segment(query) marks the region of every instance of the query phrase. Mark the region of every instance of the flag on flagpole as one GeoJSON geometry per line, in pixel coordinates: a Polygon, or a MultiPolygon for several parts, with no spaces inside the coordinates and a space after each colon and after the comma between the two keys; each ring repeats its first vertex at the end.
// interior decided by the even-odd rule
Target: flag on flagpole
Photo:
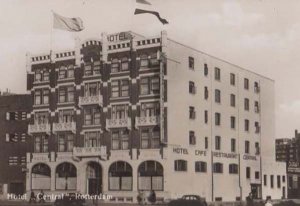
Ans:
{"type": "Polygon", "coordinates": [[[53,28],[58,29],[64,30],[72,32],[78,32],[83,30],[84,29],[83,22],[80,17],[72,18],[64,17],[53,12],[53,28]]]}
{"type": "Polygon", "coordinates": [[[155,15],[159,20],[162,24],[167,24],[169,23],[166,19],[162,18],[161,17],[159,13],[155,11],[146,10],[140,9],[135,9],[134,15],[135,13],[135,15],[139,14],[143,14],[147,13],[155,15]]]}
{"type": "MultiPolygon", "coordinates": [[[[136,8],[134,14],[134,15],[143,14],[150,14],[155,15],[162,24],[168,24],[169,22],[165,19],[160,16],[159,12],[156,11],[152,9],[146,9],[136,8]]],[[[143,5],[153,5],[147,0],[136,0],[136,3],[143,5]]]]}

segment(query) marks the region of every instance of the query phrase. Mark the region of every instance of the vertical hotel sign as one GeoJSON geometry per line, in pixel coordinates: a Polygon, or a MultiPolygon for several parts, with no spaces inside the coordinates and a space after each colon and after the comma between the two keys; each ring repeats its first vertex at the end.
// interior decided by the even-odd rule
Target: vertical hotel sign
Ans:
{"type": "Polygon", "coordinates": [[[164,133],[165,129],[164,112],[164,101],[165,103],[164,96],[164,70],[165,58],[166,58],[164,53],[159,51],[158,51],[157,55],[160,60],[160,138],[162,143],[165,143],[164,133]]]}

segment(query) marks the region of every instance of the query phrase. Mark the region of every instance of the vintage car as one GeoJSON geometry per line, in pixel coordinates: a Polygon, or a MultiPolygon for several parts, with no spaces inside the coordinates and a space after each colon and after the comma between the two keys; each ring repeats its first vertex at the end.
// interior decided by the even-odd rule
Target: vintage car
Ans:
{"type": "Polygon", "coordinates": [[[206,202],[197,195],[184,195],[182,198],[170,201],[168,204],[168,206],[207,206],[206,202]]]}

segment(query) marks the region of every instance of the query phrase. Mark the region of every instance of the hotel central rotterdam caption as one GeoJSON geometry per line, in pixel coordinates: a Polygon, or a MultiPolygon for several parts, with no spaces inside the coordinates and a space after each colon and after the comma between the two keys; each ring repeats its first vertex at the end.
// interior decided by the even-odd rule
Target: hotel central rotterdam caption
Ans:
{"type": "Polygon", "coordinates": [[[32,145],[26,157],[27,163],[26,192],[42,190],[46,193],[78,192],[84,194],[105,194],[114,197],[108,201],[125,202],[135,202],[138,191],[146,191],[155,190],[158,199],[178,198],[185,194],[197,194],[209,201],[233,201],[245,198],[251,191],[257,198],[269,196],[279,198],[286,195],[285,164],[275,162],[274,127],[274,82],[267,78],[174,41],[164,31],[157,36],[149,38],[130,32],[109,35],[103,34],[100,39],[76,40],[76,46],[74,50],[42,55],[28,55],[27,61],[28,79],[28,90],[31,94],[33,104],[28,129],[32,145]]]}

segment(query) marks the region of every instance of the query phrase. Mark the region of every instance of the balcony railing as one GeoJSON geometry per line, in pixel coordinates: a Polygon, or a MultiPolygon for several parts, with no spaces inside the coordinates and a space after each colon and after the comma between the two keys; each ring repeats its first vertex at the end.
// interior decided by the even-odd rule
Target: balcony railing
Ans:
{"type": "Polygon", "coordinates": [[[105,159],[107,157],[107,153],[106,146],[101,146],[99,147],[74,147],[73,150],[73,156],[80,157],[88,157],[97,156],[105,159]]]}
{"type": "Polygon", "coordinates": [[[45,133],[50,134],[51,132],[51,128],[50,124],[46,123],[44,124],[34,124],[28,125],[28,132],[29,134],[38,133],[45,133]]]}
{"type": "Polygon", "coordinates": [[[53,126],[53,131],[54,133],[59,132],[70,131],[74,133],[76,133],[76,123],[74,122],[66,122],[64,123],[54,123],[53,126]]]}
{"type": "Polygon", "coordinates": [[[126,118],[122,119],[107,119],[106,122],[106,127],[107,131],[108,129],[117,128],[125,128],[123,127],[130,129],[131,129],[131,118],[126,118]]]}
{"type": "Polygon", "coordinates": [[[135,120],[135,127],[144,126],[150,126],[157,125],[159,124],[159,120],[160,120],[159,116],[147,116],[145,117],[136,117],[135,120]]]}
{"type": "Polygon", "coordinates": [[[89,105],[93,105],[95,104],[101,106],[103,105],[103,99],[102,95],[97,95],[95,96],[89,96],[79,97],[79,106],[89,105]]]}

